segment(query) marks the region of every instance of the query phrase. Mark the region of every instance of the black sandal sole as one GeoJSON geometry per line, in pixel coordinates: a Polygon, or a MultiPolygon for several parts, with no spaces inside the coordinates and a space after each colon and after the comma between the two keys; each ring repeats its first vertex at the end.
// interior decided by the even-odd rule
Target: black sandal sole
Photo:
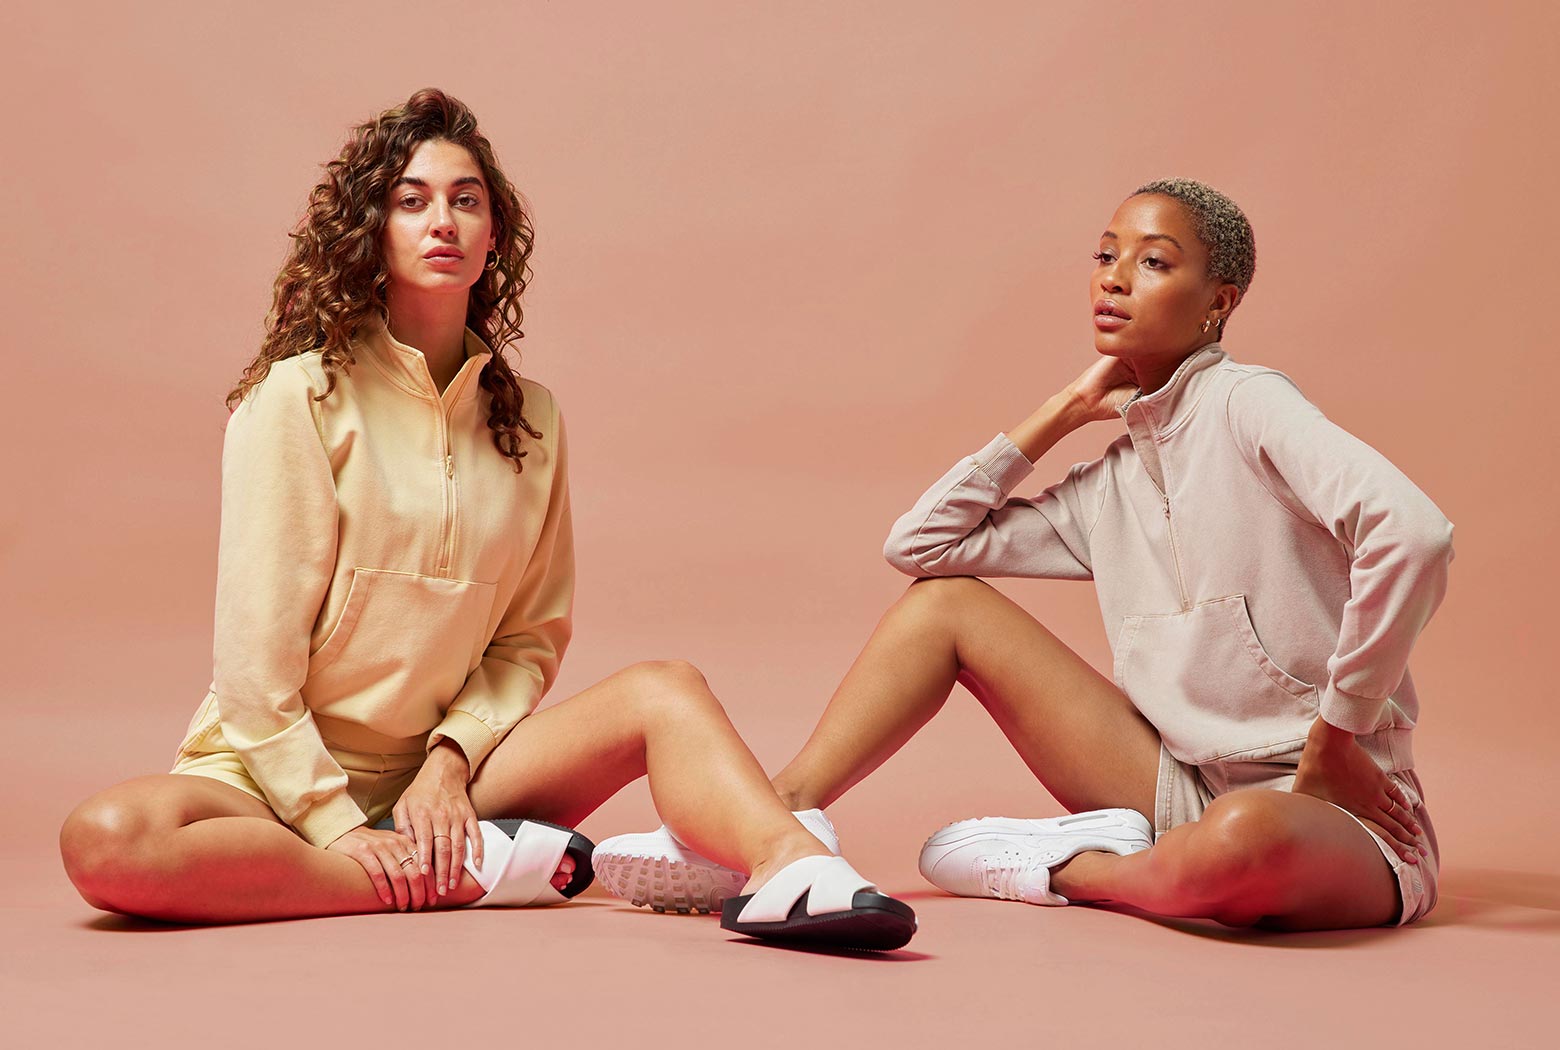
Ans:
{"type": "Polygon", "coordinates": [[[807,894],[797,900],[783,922],[739,922],[738,917],[753,894],[730,898],[722,905],[721,928],[746,936],[810,947],[828,947],[872,951],[896,950],[907,944],[918,928],[912,907],[889,896],[864,891],[854,894],[851,910],[814,916],[807,914],[807,894]]]}

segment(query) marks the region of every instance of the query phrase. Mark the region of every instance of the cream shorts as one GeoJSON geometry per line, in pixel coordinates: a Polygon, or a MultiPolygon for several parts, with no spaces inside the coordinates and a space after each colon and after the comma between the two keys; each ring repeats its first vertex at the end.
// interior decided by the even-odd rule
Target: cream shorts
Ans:
{"type": "MultiPolygon", "coordinates": [[[[1180,762],[1161,746],[1154,821],[1156,837],[1176,826],[1198,820],[1214,798],[1234,790],[1253,788],[1288,791],[1293,787],[1299,751],[1262,761],[1217,762],[1196,766],[1180,762]]],[[[1416,921],[1430,912],[1437,900],[1439,851],[1434,829],[1423,801],[1421,783],[1412,769],[1388,774],[1403,790],[1413,807],[1415,817],[1424,830],[1421,841],[1429,853],[1417,865],[1402,860],[1389,843],[1362,822],[1360,826],[1369,833],[1397,878],[1401,905],[1396,926],[1416,921]]]]}
{"type": "MultiPolygon", "coordinates": [[[[330,753],[347,774],[349,794],[366,815],[370,826],[387,817],[426,759],[425,753],[397,755],[376,755],[343,750],[326,744],[330,753]]],[[[204,776],[230,785],[269,805],[269,801],[236,752],[229,749],[194,751],[182,747],[170,773],[204,776]]]]}

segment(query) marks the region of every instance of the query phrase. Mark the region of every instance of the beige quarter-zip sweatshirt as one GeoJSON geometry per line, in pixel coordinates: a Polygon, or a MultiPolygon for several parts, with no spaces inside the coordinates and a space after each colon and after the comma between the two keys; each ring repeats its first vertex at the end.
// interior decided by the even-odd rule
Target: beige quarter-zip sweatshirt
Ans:
{"type": "Polygon", "coordinates": [[[365,821],[329,748],[372,754],[420,753],[447,738],[461,746],[474,772],[514,725],[535,708],[553,681],[570,636],[574,567],[564,436],[557,405],[547,388],[523,379],[526,416],[544,437],[527,441],[523,473],[495,449],[486,421],[489,400],[478,379],[491,351],[468,330],[465,364],[440,396],[420,352],[397,342],[379,322],[365,327],[355,346],[356,363],[322,402],[326,381],[317,352],[279,362],[231,415],[224,445],[213,685],[191,733],[220,734],[240,757],[276,812],[310,842],[323,846],[365,821]]]}
{"type": "Polygon", "coordinates": [[[1407,663],[1411,647],[1444,595],[1454,530],[1433,502],[1380,453],[1332,423],[1280,372],[1232,361],[1216,342],[1193,352],[1160,391],[1132,398],[1121,410],[1128,431],[1093,462],[1075,465],[1061,481],[1030,499],[1010,495],[1035,467],[1004,434],[954,466],[895,524],[884,549],[891,564],[913,576],[1006,576],[1093,580],[1114,656],[1115,682],[1154,725],[1171,754],[1187,763],[1263,759],[1299,751],[1316,716],[1353,733],[1385,770],[1412,768],[1411,735],[1420,707],[1407,663]]]}

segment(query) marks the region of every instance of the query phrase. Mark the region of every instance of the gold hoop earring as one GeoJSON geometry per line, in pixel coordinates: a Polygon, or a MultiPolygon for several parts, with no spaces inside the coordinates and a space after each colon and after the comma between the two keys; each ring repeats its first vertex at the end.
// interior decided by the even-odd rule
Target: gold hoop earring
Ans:
{"type": "Polygon", "coordinates": [[[1209,319],[1205,319],[1201,326],[1201,331],[1206,334],[1209,330],[1216,322],[1211,318],[1209,319]]]}
{"type": "Polygon", "coordinates": [[[494,251],[490,251],[488,260],[484,263],[484,270],[491,271],[497,268],[499,257],[495,249],[494,251]]]}

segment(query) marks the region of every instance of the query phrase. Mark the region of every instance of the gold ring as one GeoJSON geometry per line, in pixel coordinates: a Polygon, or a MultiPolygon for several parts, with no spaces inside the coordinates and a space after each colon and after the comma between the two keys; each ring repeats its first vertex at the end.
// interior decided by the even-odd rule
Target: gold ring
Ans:
{"type": "Polygon", "coordinates": [[[410,855],[400,861],[399,866],[405,867],[407,864],[415,861],[415,853],[414,855],[410,855]]]}
{"type": "Polygon", "coordinates": [[[450,840],[452,836],[446,835],[435,835],[433,837],[435,841],[442,838],[443,839],[450,840]]]}

